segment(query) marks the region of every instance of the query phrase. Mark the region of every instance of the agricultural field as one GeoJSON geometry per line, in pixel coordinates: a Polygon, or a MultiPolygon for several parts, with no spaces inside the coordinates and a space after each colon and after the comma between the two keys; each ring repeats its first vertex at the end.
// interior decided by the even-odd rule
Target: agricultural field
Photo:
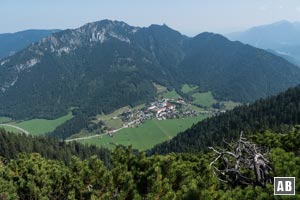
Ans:
{"type": "Polygon", "coordinates": [[[213,105],[213,104],[217,102],[214,98],[211,92],[206,92],[202,93],[194,93],[192,96],[194,99],[192,103],[196,105],[197,105],[205,107],[209,107],[213,105]]]}
{"type": "Polygon", "coordinates": [[[80,142],[87,144],[94,144],[99,146],[103,146],[108,148],[112,148],[116,145],[121,144],[127,146],[131,144],[134,148],[141,150],[145,150],[150,148],[159,143],[169,140],[175,136],[180,132],[183,131],[192,126],[192,124],[196,123],[204,119],[206,117],[203,115],[198,115],[198,116],[179,119],[162,120],[160,121],[156,119],[149,120],[142,124],[138,127],[134,128],[125,128],[119,131],[112,137],[106,135],[101,138],[93,138],[85,140],[80,140],[80,142]]]}
{"type": "Polygon", "coordinates": [[[175,99],[182,97],[174,90],[176,89],[171,90],[173,91],[168,91],[162,94],[162,96],[163,98],[172,99],[172,98],[175,99]]]}
{"type": "Polygon", "coordinates": [[[96,116],[97,120],[108,120],[113,118],[117,116],[123,112],[132,108],[130,106],[126,106],[121,108],[120,108],[111,113],[106,115],[104,114],[100,114],[96,116]]]}
{"type": "MultiPolygon", "coordinates": [[[[101,121],[108,127],[113,128],[111,129],[116,129],[121,128],[123,123],[121,119],[118,116],[125,111],[131,109],[131,107],[130,106],[127,106],[120,108],[109,114],[105,115],[104,114],[98,115],[96,116],[96,120],[92,121],[96,123],[100,121],[101,121]]],[[[142,105],[140,105],[136,107],[142,107],[142,105]]]]}
{"type": "Polygon", "coordinates": [[[7,117],[0,117],[0,123],[6,123],[11,121],[13,119],[11,119],[7,117]]]}
{"type": "Polygon", "coordinates": [[[186,84],[184,84],[181,89],[182,92],[186,94],[191,92],[199,88],[197,87],[199,86],[193,86],[186,84]]]}
{"type": "Polygon", "coordinates": [[[9,127],[2,124],[0,124],[0,128],[3,128],[7,131],[15,133],[21,133],[21,131],[16,128],[12,127],[9,127]]]}
{"type": "Polygon", "coordinates": [[[219,102],[224,105],[226,110],[231,110],[236,107],[243,104],[240,103],[231,101],[221,101],[223,102],[219,102]]]}
{"type": "MultiPolygon", "coordinates": [[[[25,121],[17,122],[9,122],[8,124],[14,125],[23,129],[24,129],[33,135],[39,135],[47,133],[55,130],[56,127],[64,123],[73,117],[72,112],[73,111],[69,111],[69,112],[67,115],[60,117],[56,119],[51,120],[43,119],[34,119],[25,121]]],[[[5,127],[3,126],[5,129],[14,132],[21,132],[11,127],[5,127]]]]}
{"type": "Polygon", "coordinates": [[[184,111],[191,110],[195,110],[196,112],[200,112],[205,111],[205,109],[192,104],[190,104],[186,106],[184,110],[184,111]]]}
{"type": "Polygon", "coordinates": [[[182,97],[174,90],[176,89],[174,89],[170,91],[165,87],[161,85],[153,83],[155,87],[157,90],[157,95],[159,99],[167,98],[169,99],[174,98],[178,98],[182,97]]]}
{"type": "Polygon", "coordinates": [[[167,92],[167,88],[161,85],[154,83],[153,84],[157,91],[157,94],[161,94],[162,93],[167,92]]]}

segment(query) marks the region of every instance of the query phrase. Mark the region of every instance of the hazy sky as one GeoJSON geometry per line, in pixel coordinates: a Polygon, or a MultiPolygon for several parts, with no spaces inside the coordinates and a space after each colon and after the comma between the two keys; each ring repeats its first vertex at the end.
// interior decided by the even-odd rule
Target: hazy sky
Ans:
{"type": "Polygon", "coordinates": [[[140,26],[148,26],[151,24],[165,24],[187,35],[191,36],[204,31],[224,33],[240,30],[253,26],[270,23],[285,19],[291,21],[300,21],[300,0],[0,0],[0,33],[9,32],[14,32],[27,29],[44,29],[57,28],[62,29],[78,27],[88,22],[97,21],[103,19],[121,20],[131,25],[140,26]]]}

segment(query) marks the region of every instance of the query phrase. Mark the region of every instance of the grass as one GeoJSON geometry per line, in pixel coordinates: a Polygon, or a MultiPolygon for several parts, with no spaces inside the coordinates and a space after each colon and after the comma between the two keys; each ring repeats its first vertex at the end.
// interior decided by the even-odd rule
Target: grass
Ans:
{"type": "Polygon", "coordinates": [[[104,121],[104,122],[107,127],[112,127],[110,128],[116,129],[121,128],[123,124],[122,120],[118,117],[119,118],[113,119],[108,119],[104,121]]]}
{"type": "Polygon", "coordinates": [[[157,94],[161,94],[162,93],[167,92],[167,88],[161,85],[154,83],[153,84],[157,91],[157,94]]]}
{"type": "Polygon", "coordinates": [[[6,123],[11,121],[13,119],[6,117],[0,117],[0,123],[6,123]]]}
{"type": "Polygon", "coordinates": [[[144,108],[145,106],[145,104],[142,104],[138,105],[132,108],[135,110],[140,110],[144,108]]]}
{"type": "Polygon", "coordinates": [[[166,98],[170,99],[175,98],[173,99],[178,98],[182,97],[175,91],[175,89],[171,90],[173,91],[168,91],[167,88],[161,85],[153,83],[155,87],[157,90],[157,94],[159,99],[166,98]]]}
{"type": "MultiPolygon", "coordinates": [[[[56,127],[64,123],[73,117],[71,110],[67,115],[60,117],[56,119],[51,120],[43,119],[34,119],[26,121],[18,122],[14,122],[8,123],[17,126],[26,130],[31,134],[34,135],[39,135],[44,134],[48,132],[54,131],[56,127]]],[[[10,131],[16,132],[16,129],[8,127],[5,127],[6,131],[10,129],[10,131]]]]}
{"type": "Polygon", "coordinates": [[[204,109],[199,107],[195,105],[189,104],[191,105],[186,106],[185,110],[184,108],[185,111],[189,109],[196,110],[194,111],[199,112],[204,111],[204,109]]]}
{"type": "Polygon", "coordinates": [[[130,109],[130,107],[129,106],[125,106],[125,107],[120,108],[109,114],[105,114],[107,115],[103,114],[99,115],[96,116],[98,120],[104,120],[102,121],[108,120],[119,115],[123,112],[130,109]]]}
{"type": "MultiPolygon", "coordinates": [[[[125,106],[125,107],[120,108],[111,113],[106,115],[104,114],[98,115],[96,116],[97,120],[93,120],[94,123],[96,123],[100,121],[104,121],[102,122],[108,127],[112,127],[110,128],[116,129],[122,127],[123,122],[122,121],[119,117],[116,117],[125,111],[131,109],[129,106],[125,106]]],[[[141,106],[140,104],[139,106],[141,106]]]]}
{"type": "Polygon", "coordinates": [[[21,131],[13,127],[4,126],[0,124],[0,128],[3,128],[7,131],[15,133],[21,133],[21,131]]]}
{"type": "Polygon", "coordinates": [[[72,135],[66,139],[71,139],[83,137],[86,137],[95,135],[95,133],[89,132],[86,130],[84,129],[79,132],[79,133],[72,135]]]}
{"type": "Polygon", "coordinates": [[[186,94],[195,90],[199,87],[197,86],[193,86],[186,84],[184,84],[181,89],[182,92],[186,94]]]}
{"type": "Polygon", "coordinates": [[[162,94],[163,96],[163,98],[174,99],[180,98],[181,97],[175,90],[174,88],[172,91],[168,91],[162,94]]]}
{"type": "Polygon", "coordinates": [[[118,116],[125,111],[131,109],[135,110],[139,110],[145,107],[145,104],[141,104],[131,108],[130,106],[126,106],[118,109],[111,113],[106,115],[105,114],[97,115],[96,117],[97,119],[92,121],[95,123],[96,123],[100,121],[104,121],[103,122],[106,126],[111,128],[113,129],[117,129],[122,127],[123,123],[121,119],[118,116]]]}
{"type": "Polygon", "coordinates": [[[224,104],[226,110],[231,110],[237,106],[241,105],[241,103],[239,103],[231,101],[223,101],[220,103],[224,104]]]}
{"type": "Polygon", "coordinates": [[[192,103],[196,105],[202,106],[204,107],[208,107],[213,106],[211,105],[217,102],[214,98],[211,92],[206,92],[204,93],[196,93],[191,96],[194,98],[194,99],[192,103]]]}
{"type": "Polygon", "coordinates": [[[153,146],[157,144],[171,139],[175,136],[180,132],[185,130],[190,127],[193,123],[197,123],[206,117],[202,115],[197,115],[199,116],[180,119],[164,120],[160,121],[156,119],[149,120],[142,124],[136,128],[127,128],[123,129],[118,132],[112,137],[106,135],[102,138],[95,138],[84,140],[79,141],[87,144],[94,144],[99,146],[103,146],[109,148],[113,148],[116,144],[121,144],[126,146],[131,145],[135,148],[140,150],[144,150],[152,148],[153,146]]]}

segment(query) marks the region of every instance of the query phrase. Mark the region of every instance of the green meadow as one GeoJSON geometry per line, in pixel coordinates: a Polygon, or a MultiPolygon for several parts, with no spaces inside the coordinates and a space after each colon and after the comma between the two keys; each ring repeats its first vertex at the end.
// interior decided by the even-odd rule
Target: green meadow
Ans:
{"type": "Polygon", "coordinates": [[[184,84],[181,89],[182,92],[186,94],[191,92],[199,88],[197,87],[199,86],[193,86],[186,84],[184,84]]]}
{"type": "Polygon", "coordinates": [[[192,103],[196,105],[202,106],[204,107],[208,107],[213,106],[211,105],[217,102],[214,98],[211,92],[205,92],[203,93],[194,93],[192,96],[194,99],[192,103]]]}
{"type": "Polygon", "coordinates": [[[4,128],[6,131],[17,133],[21,133],[21,131],[13,127],[4,126],[0,124],[0,128],[4,128]]]}
{"type": "MultiPolygon", "coordinates": [[[[39,135],[47,133],[55,130],[55,128],[64,123],[68,120],[72,118],[73,116],[71,111],[69,111],[69,113],[67,115],[60,117],[56,119],[51,120],[43,119],[34,119],[25,121],[17,122],[9,122],[8,124],[14,125],[18,127],[22,128],[28,131],[30,134],[35,135],[39,135]]],[[[19,132],[21,131],[14,129],[16,128],[8,127],[2,127],[6,129],[6,130],[14,132],[19,132]]]]}
{"type": "MultiPolygon", "coordinates": [[[[127,106],[120,108],[111,113],[106,115],[105,114],[97,115],[95,120],[92,121],[97,122],[101,121],[108,127],[110,127],[114,129],[117,129],[122,127],[123,123],[122,121],[118,116],[125,111],[131,109],[131,107],[129,106],[127,106]]],[[[140,106],[142,106],[141,104],[140,106]]]]}
{"type": "Polygon", "coordinates": [[[226,109],[227,110],[231,110],[236,107],[243,104],[240,103],[231,101],[223,101],[220,103],[224,104],[224,105],[226,109]]]}
{"type": "Polygon", "coordinates": [[[172,99],[176,99],[181,97],[175,90],[174,88],[173,90],[169,91],[166,92],[162,94],[163,98],[172,99]]]}
{"type": "Polygon", "coordinates": [[[116,133],[115,133],[113,137],[106,135],[101,138],[93,138],[85,140],[80,140],[80,142],[87,144],[94,144],[94,145],[106,147],[111,149],[116,145],[120,144],[126,146],[131,145],[135,148],[141,150],[145,150],[150,148],[157,144],[171,139],[175,136],[180,132],[185,130],[190,127],[194,124],[204,119],[206,117],[202,115],[197,115],[199,116],[180,119],[160,120],[155,119],[149,120],[142,124],[138,127],[134,128],[125,128],[116,133]]]}
{"type": "Polygon", "coordinates": [[[11,121],[11,119],[7,117],[0,117],[0,123],[6,123],[11,121]]]}
{"type": "Polygon", "coordinates": [[[157,84],[153,83],[157,91],[157,95],[159,99],[166,98],[170,99],[174,98],[174,99],[182,97],[174,90],[176,89],[174,89],[170,91],[164,86],[157,84]]]}
{"type": "Polygon", "coordinates": [[[154,83],[153,84],[157,91],[157,94],[161,94],[162,93],[167,92],[167,88],[164,86],[154,83]]]}

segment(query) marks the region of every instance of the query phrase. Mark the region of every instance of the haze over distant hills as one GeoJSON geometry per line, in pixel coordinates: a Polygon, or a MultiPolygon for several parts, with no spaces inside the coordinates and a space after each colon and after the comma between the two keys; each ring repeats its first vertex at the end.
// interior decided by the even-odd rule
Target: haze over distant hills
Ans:
{"type": "Polygon", "coordinates": [[[250,45],[268,50],[273,53],[277,54],[298,65],[300,65],[300,22],[291,22],[284,20],[275,23],[261,26],[254,27],[242,32],[237,32],[226,35],[229,39],[233,40],[237,40],[250,45]]]}
{"type": "Polygon", "coordinates": [[[55,29],[56,30],[27,30],[14,33],[8,33],[0,34],[0,59],[9,56],[26,47],[32,43],[38,41],[43,38],[51,34],[60,31],[55,29]]]}
{"type": "MultiPolygon", "coordinates": [[[[183,35],[165,25],[153,25],[144,28],[131,26],[123,22],[104,20],[84,25],[77,29],[61,31],[53,34],[35,43],[10,57],[0,60],[0,115],[11,117],[15,119],[42,118],[53,118],[66,114],[71,107],[75,108],[75,117],[68,121],[68,127],[85,126],[89,117],[102,113],[107,113],[124,106],[148,102],[156,98],[156,89],[153,83],[164,85],[170,89],[175,88],[178,92],[183,84],[197,85],[204,91],[211,91],[216,98],[222,100],[231,100],[239,102],[250,102],[260,98],[275,94],[300,83],[300,69],[283,59],[268,52],[237,42],[231,42],[221,35],[210,33],[202,33],[192,38],[183,35]]],[[[67,134],[73,134],[75,130],[63,129],[67,134]]]]}

